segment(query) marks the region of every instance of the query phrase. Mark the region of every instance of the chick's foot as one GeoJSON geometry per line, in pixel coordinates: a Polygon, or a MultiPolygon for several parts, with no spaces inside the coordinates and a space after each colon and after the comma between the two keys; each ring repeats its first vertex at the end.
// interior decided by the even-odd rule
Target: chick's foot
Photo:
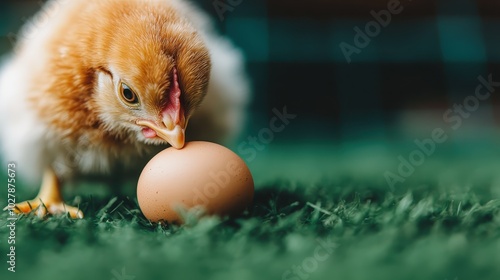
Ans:
{"type": "MultiPolygon", "coordinates": [[[[62,198],[59,182],[56,175],[52,169],[46,169],[40,191],[36,198],[31,200],[22,202],[17,204],[13,207],[12,211],[17,214],[35,212],[39,217],[43,217],[49,214],[56,215],[68,213],[72,219],[83,218],[83,212],[78,208],[65,204],[62,198]]],[[[10,208],[5,206],[4,210],[8,210],[10,208]]]]}
{"type": "MultiPolygon", "coordinates": [[[[71,218],[75,219],[79,219],[83,218],[83,212],[76,207],[70,206],[61,201],[59,202],[46,202],[39,198],[34,198],[36,199],[26,201],[16,204],[12,210],[14,213],[18,214],[34,212],[37,216],[42,217],[46,216],[48,214],[56,215],[65,214],[69,214],[71,218]]],[[[4,210],[8,210],[7,206],[4,210]]]]}

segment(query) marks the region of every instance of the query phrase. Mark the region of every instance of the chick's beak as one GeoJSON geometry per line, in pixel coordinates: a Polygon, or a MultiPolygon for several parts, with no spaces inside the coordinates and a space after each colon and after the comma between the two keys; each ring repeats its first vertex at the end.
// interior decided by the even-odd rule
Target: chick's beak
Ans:
{"type": "Polygon", "coordinates": [[[158,122],[161,122],[161,125],[157,125],[157,122],[142,120],[137,121],[138,125],[144,126],[152,130],[145,134],[146,137],[150,138],[158,136],[169,143],[173,147],[177,149],[183,148],[185,143],[185,131],[187,123],[180,99],[181,91],[178,80],[177,69],[174,67],[172,71],[171,86],[168,95],[168,101],[166,106],[161,111],[158,122]]]}
{"type": "Polygon", "coordinates": [[[154,131],[154,135],[151,135],[153,138],[157,136],[168,142],[171,146],[177,149],[183,148],[185,144],[185,125],[179,124],[174,124],[170,119],[164,119],[162,127],[153,122],[145,120],[141,120],[137,121],[137,124],[148,128],[154,131]]]}

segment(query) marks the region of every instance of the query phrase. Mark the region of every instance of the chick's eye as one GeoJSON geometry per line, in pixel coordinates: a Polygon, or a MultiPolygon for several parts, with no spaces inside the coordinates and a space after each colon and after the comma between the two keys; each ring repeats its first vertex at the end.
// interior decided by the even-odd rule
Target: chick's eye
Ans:
{"type": "Polygon", "coordinates": [[[137,96],[127,85],[122,83],[121,95],[124,101],[127,103],[131,105],[137,105],[139,102],[139,100],[137,96]]]}

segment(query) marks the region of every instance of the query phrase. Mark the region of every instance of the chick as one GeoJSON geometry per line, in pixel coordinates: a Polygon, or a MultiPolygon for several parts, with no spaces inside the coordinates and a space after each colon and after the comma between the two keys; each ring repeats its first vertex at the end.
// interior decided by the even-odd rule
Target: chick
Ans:
{"type": "Polygon", "coordinates": [[[222,142],[237,134],[242,122],[249,92],[247,81],[244,74],[242,56],[228,41],[215,33],[209,19],[192,5],[180,0],[51,0],[23,29],[13,53],[4,64],[0,73],[0,140],[4,160],[17,162],[18,174],[33,185],[42,181],[37,198],[16,204],[15,211],[26,213],[38,209],[39,215],[67,213],[73,218],[83,218],[82,210],[64,203],[61,193],[61,185],[75,177],[110,173],[120,165],[130,170],[142,168],[141,159],[149,158],[161,147],[168,144],[179,149],[184,146],[188,121],[190,129],[187,138],[222,142]]]}

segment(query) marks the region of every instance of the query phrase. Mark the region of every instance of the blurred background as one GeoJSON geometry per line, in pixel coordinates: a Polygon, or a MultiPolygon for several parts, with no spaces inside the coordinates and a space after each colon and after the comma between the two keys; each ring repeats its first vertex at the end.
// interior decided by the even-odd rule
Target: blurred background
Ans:
{"type": "MultiPolygon", "coordinates": [[[[297,144],[297,153],[307,153],[314,148],[324,149],[325,162],[344,152],[364,163],[369,157],[378,162],[377,156],[368,156],[369,152],[389,154],[394,161],[401,151],[409,153],[414,147],[413,139],[427,139],[435,128],[443,128],[450,137],[441,150],[475,157],[496,155],[500,116],[496,109],[499,105],[500,99],[495,92],[485,100],[464,120],[458,129],[451,129],[453,122],[446,122],[443,115],[456,104],[462,104],[467,97],[475,94],[479,76],[500,80],[500,2],[488,0],[404,0],[400,1],[378,0],[312,0],[308,1],[290,0],[197,0],[197,4],[212,16],[219,31],[229,37],[246,55],[247,69],[252,82],[253,96],[247,132],[242,135],[241,142],[268,126],[274,108],[281,110],[285,105],[290,113],[298,115],[284,131],[276,134],[268,148],[297,144]],[[370,38],[368,44],[351,55],[349,63],[340,46],[345,43],[355,47],[356,28],[365,30],[366,25],[375,20],[373,13],[388,9],[388,4],[397,2],[400,12],[392,15],[389,23],[370,38]],[[362,149],[357,158],[351,147],[362,149]],[[394,146],[403,147],[395,151],[394,146]]],[[[0,53],[9,52],[18,29],[40,6],[41,1],[3,0],[0,5],[0,53]]],[[[267,150],[258,155],[265,157],[267,150]]]]}
{"type": "MultiPolygon", "coordinates": [[[[248,69],[253,80],[255,96],[252,109],[262,114],[270,114],[272,108],[287,105],[290,111],[298,114],[296,127],[316,129],[306,134],[287,131],[293,138],[314,137],[324,133],[336,140],[345,141],[373,136],[388,139],[420,133],[416,131],[429,125],[433,128],[443,125],[442,114],[456,103],[462,104],[466,96],[474,94],[479,75],[487,76],[491,74],[499,80],[500,38],[500,2],[484,0],[440,0],[400,1],[401,13],[392,16],[391,22],[379,32],[361,52],[351,56],[352,62],[348,63],[339,45],[344,42],[354,46],[355,26],[363,30],[367,23],[374,20],[371,11],[387,10],[389,0],[314,0],[310,1],[284,0],[258,1],[244,1],[231,12],[225,12],[225,20],[216,20],[220,29],[245,51],[248,61],[248,69]]],[[[456,134],[475,138],[491,136],[493,127],[497,127],[499,116],[495,111],[499,98],[495,95],[481,104],[479,108],[456,134]],[[473,127],[478,133],[471,134],[465,131],[473,127]]],[[[218,18],[212,1],[200,1],[207,12],[218,18]]]]}

